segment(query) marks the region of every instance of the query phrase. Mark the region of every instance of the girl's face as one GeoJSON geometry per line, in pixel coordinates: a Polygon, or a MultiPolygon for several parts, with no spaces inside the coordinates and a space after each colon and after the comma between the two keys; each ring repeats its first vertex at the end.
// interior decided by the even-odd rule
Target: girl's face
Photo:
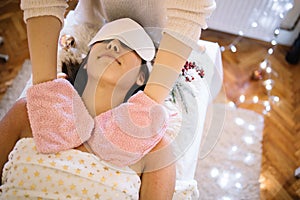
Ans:
{"type": "Polygon", "coordinates": [[[141,64],[142,60],[134,51],[116,39],[104,41],[97,43],[92,46],[86,66],[88,77],[88,79],[92,78],[100,83],[108,84],[114,86],[118,85],[125,89],[128,89],[141,78],[140,69],[141,64]]]}

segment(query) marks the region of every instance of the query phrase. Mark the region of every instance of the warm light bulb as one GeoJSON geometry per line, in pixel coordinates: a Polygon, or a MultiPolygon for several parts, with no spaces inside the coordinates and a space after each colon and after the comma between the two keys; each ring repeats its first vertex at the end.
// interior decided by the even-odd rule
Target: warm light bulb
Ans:
{"type": "Polygon", "coordinates": [[[280,32],[280,30],[279,29],[275,29],[274,34],[276,36],[278,36],[280,32]]]}
{"type": "Polygon", "coordinates": [[[291,3],[286,3],[285,6],[285,10],[287,11],[293,8],[293,3],[289,2],[291,3]]]}
{"type": "Polygon", "coordinates": [[[229,104],[229,106],[233,108],[236,107],[235,103],[232,101],[231,101],[227,104],[229,104]]]}
{"type": "Polygon", "coordinates": [[[248,124],[248,129],[251,131],[255,131],[255,126],[251,124],[249,126],[248,124]]]}
{"type": "Polygon", "coordinates": [[[260,183],[260,188],[263,190],[267,188],[265,187],[267,187],[265,183],[260,183]]]}
{"type": "Polygon", "coordinates": [[[263,175],[262,175],[260,175],[259,182],[261,183],[267,180],[266,179],[263,175]]]}
{"type": "Polygon", "coordinates": [[[230,49],[233,53],[237,52],[237,48],[233,45],[230,45],[230,49]]]}
{"type": "Polygon", "coordinates": [[[240,126],[241,126],[246,122],[244,120],[238,117],[236,118],[235,119],[235,123],[240,126]]]}
{"type": "Polygon", "coordinates": [[[237,146],[232,146],[231,150],[233,151],[231,152],[236,152],[238,148],[237,146]]]}
{"type": "Polygon", "coordinates": [[[214,178],[218,176],[219,174],[219,170],[217,168],[213,168],[210,172],[211,177],[214,178]]]}
{"type": "Polygon", "coordinates": [[[266,178],[265,177],[261,175],[259,179],[260,184],[260,188],[263,189],[267,188],[266,187],[266,178]]]}
{"type": "Polygon", "coordinates": [[[238,171],[235,175],[235,178],[238,179],[242,177],[242,174],[239,172],[238,171]]]}
{"type": "Polygon", "coordinates": [[[264,103],[263,103],[265,107],[270,105],[270,102],[268,101],[264,101],[264,103]]]}
{"type": "Polygon", "coordinates": [[[273,54],[274,50],[271,48],[268,49],[268,54],[271,55],[273,54]]]}
{"type": "Polygon", "coordinates": [[[227,172],[223,172],[223,173],[218,180],[218,185],[222,188],[224,188],[228,185],[229,181],[229,174],[227,172]]]}
{"type": "Polygon", "coordinates": [[[253,138],[250,136],[246,136],[245,135],[244,140],[247,144],[253,144],[254,142],[253,138]]]}
{"type": "Polygon", "coordinates": [[[256,22],[252,22],[251,25],[254,29],[255,28],[258,26],[258,23],[256,22]]]}
{"type": "Polygon", "coordinates": [[[271,89],[272,91],[272,85],[267,85],[265,86],[266,90],[270,91],[271,89]]]}
{"type": "Polygon", "coordinates": [[[270,74],[272,72],[272,68],[271,67],[267,67],[266,70],[266,72],[270,74]]]}
{"type": "Polygon", "coordinates": [[[280,100],[278,96],[274,96],[273,98],[274,102],[279,102],[280,100]]]}
{"type": "Polygon", "coordinates": [[[266,85],[273,85],[274,81],[272,79],[268,79],[264,81],[263,84],[266,85]]]}
{"type": "Polygon", "coordinates": [[[249,152],[245,158],[244,159],[245,164],[246,163],[250,163],[253,159],[253,155],[250,153],[249,152]]]}
{"type": "Polygon", "coordinates": [[[242,187],[241,183],[237,182],[236,184],[235,182],[235,187],[239,189],[242,189],[242,187]]]}
{"type": "Polygon", "coordinates": [[[240,95],[239,100],[242,104],[245,100],[245,96],[244,95],[240,95]]]}
{"type": "Polygon", "coordinates": [[[256,103],[258,103],[259,99],[258,96],[254,96],[253,98],[253,102],[256,103]]]}
{"type": "Polygon", "coordinates": [[[277,45],[277,41],[276,40],[272,40],[271,43],[273,46],[277,45]]]}
{"type": "Polygon", "coordinates": [[[267,115],[269,113],[265,110],[264,109],[262,113],[265,115],[267,115]]]}
{"type": "Polygon", "coordinates": [[[264,70],[265,69],[266,69],[268,62],[269,61],[265,60],[264,61],[260,63],[260,68],[264,70]]]}
{"type": "Polygon", "coordinates": [[[280,13],[279,16],[282,20],[284,18],[284,14],[282,13],[280,13]]]}

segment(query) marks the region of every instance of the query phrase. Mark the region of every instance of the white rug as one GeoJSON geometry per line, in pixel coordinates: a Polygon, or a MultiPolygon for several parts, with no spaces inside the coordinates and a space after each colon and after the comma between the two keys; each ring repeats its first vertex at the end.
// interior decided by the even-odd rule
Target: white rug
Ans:
{"type": "MultiPolygon", "coordinates": [[[[224,104],[214,104],[214,109],[225,110],[224,126],[218,141],[212,151],[205,157],[201,159],[201,150],[200,153],[196,174],[196,178],[200,194],[200,199],[207,200],[245,200],[260,199],[260,188],[259,179],[261,166],[262,144],[261,145],[264,120],[262,116],[252,111],[244,109],[230,107],[224,104]]],[[[207,132],[210,127],[219,125],[221,121],[215,120],[217,122],[210,124],[206,123],[205,129],[207,132]]],[[[219,113],[223,116],[222,112],[219,113]]]]}
{"type": "Polygon", "coordinates": [[[31,75],[31,65],[30,60],[25,60],[25,61],[22,66],[22,67],[18,74],[14,80],[12,84],[7,90],[0,102],[0,119],[4,118],[3,117],[6,113],[11,107],[21,94],[25,86],[31,75]]]}

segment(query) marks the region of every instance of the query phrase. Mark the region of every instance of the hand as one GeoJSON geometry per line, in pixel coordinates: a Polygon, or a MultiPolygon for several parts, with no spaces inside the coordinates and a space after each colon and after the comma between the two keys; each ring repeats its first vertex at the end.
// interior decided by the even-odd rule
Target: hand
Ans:
{"type": "Polygon", "coordinates": [[[62,72],[58,73],[57,74],[57,78],[67,79],[68,77],[68,75],[62,72]]]}

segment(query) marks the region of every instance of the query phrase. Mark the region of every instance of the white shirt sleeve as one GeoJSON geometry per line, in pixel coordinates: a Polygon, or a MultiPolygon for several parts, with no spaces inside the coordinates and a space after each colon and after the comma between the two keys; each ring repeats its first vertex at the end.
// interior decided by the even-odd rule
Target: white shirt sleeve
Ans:
{"type": "Polygon", "coordinates": [[[209,17],[216,7],[216,4],[214,0],[167,0],[166,4],[167,10],[167,22],[164,31],[165,32],[182,41],[189,46],[195,48],[198,40],[199,40],[201,33],[201,29],[206,29],[207,25],[206,21],[208,17],[209,17]]]}
{"type": "Polygon", "coordinates": [[[61,22],[63,25],[64,14],[68,5],[65,0],[21,0],[21,4],[20,6],[21,8],[24,12],[24,20],[26,24],[27,19],[34,17],[41,16],[53,16],[58,18],[61,22]]]}

